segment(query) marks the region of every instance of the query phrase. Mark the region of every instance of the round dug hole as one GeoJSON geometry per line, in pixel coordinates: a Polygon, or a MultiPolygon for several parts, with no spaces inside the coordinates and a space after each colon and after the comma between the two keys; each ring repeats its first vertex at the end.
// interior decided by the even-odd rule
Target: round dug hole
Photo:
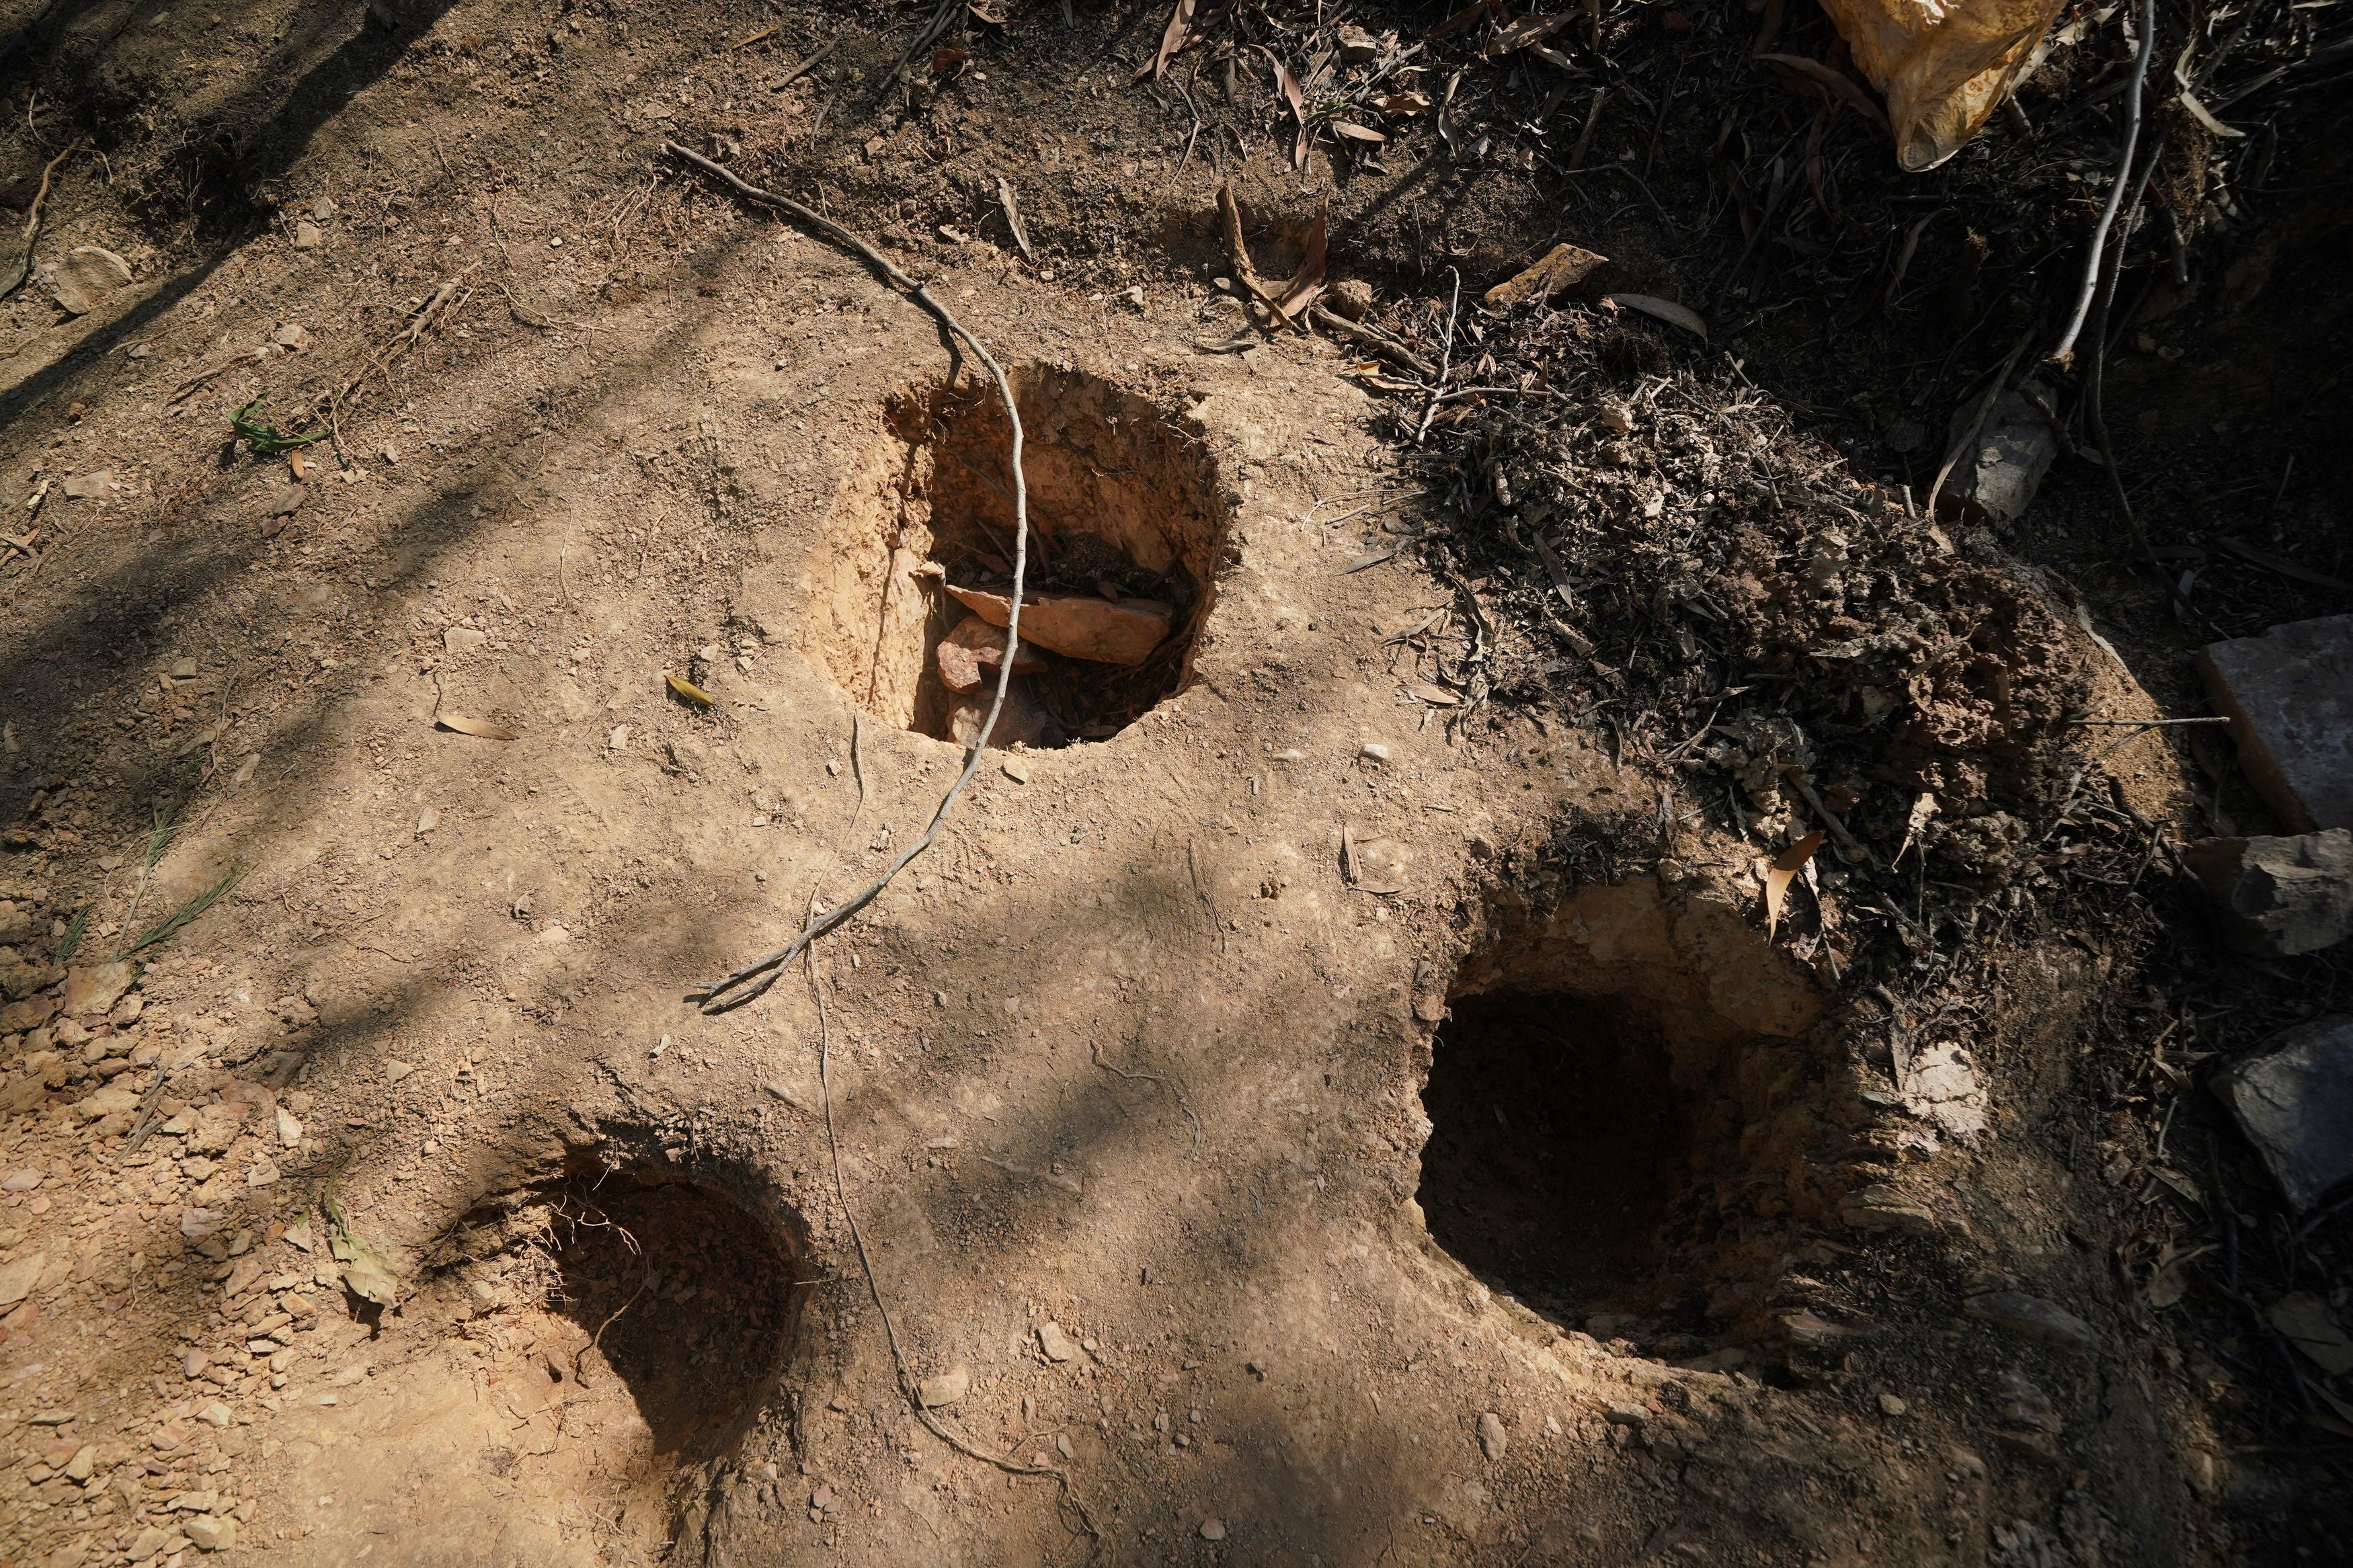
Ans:
{"type": "Polygon", "coordinates": [[[1660,1260],[1659,1238],[1681,1178],[1683,1132],[1667,1041],[1624,999],[1507,993],[1460,999],[1436,1037],[1423,1106],[1431,1124],[1418,1195],[1431,1237],[1473,1273],[1535,1309],[1572,1322],[1619,1300],[1660,1260]]]}
{"type": "MultiPolygon", "coordinates": [[[[1049,747],[1108,738],[1185,685],[1226,548],[1226,513],[1206,444],[1175,415],[1096,377],[1053,366],[1026,365],[1009,374],[1023,424],[1031,539],[1021,625],[1023,648],[991,744],[1049,747]]],[[[890,398],[881,411],[882,432],[839,489],[810,579],[813,597],[801,650],[877,721],[961,744],[976,740],[998,676],[1012,569],[1014,520],[1007,418],[992,383],[966,376],[919,385],[890,398]]]]}
{"type": "Polygon", "coordinates": [[[452,1272],[469,1307],[492,1316],[510,1310],[558,1321],[543,1338],[549,1378],[610,1394],[617,1384],[634,1407],[638,1452],[628,1460],[638,1479],[698,1465],[731,1449],[773,1392],[786,1362],[803,1282],[799,1247],[713,1188],[681,1181],[635,1181],[621,1175],[578,1177],[515,1194],[472,1215],[454,1237],[461,1257],[452,1272]]]}

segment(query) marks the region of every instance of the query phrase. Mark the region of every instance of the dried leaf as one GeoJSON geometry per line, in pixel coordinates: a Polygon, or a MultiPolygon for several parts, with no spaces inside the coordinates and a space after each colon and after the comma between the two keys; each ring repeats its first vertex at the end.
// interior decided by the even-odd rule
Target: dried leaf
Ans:
{"type": "Polygon", "coordinates": [[[930,63],[930,70],[934,79],[944,78],[967,63],[970,58],[969,50],[955,47],[944,47],[934,50],[930,63]]]}
{"type": "Polygon", "coordinates": [[[1917,795],[1908,815],[1905,836],[1891,863],[1891,868],[1901,861],[1905,854],[1938,809],[1936,799],[1933,793],[1923,791],[1917,795]]]}
{"type": "Polygon", "coordinates": [[[1705,340],[1708,335],[1707,324],[1698,314],[1680,303],[1654,296],[1629,293],[1617,293],[1604,296],[1605,302],[1637,310],[1686,330],[1705,340]]]}
{"type": "Polygon", "coordinates": [[[1198,0],[1177,0],[1166,25],[1154,60],[1148,68],[1137,73],[1138,79],[1148,76],[1157,79],[1164,74],[1169,60],[1187,43],[1198,0]]]}
{"type": "Polygon", "coordinates": [[[665,680],[670,689],[682,700],[699,707],[709,708],[714,703],[712,696],[701,688],[679,676],[665,671],[665,680]]]}
{"type": "Polygon", "coordinates": [[[1406,117],[1429,112],[1434,105],[1429,94],[1419,91],[1407,91],[1388,95],[1376,101],[1375,106],[1383,116],[1406,117]]]}
{"type": "Polygon", "coordinates": [[[437,727],[468,735],[496,740],[510,741],[517,739],[516,732],[492,722],[462,715],[445,712],[436,715],[434,721],[437,727]]]}
{"type": "Polygon", "coordinates": [[[1342,868],[1345,880],[1353,887],[1359,879],[1359,872],[1353,833],[1348,822],[1344,818],[1341,824],[1342,838],[1342,868]]]}
{"type": "Polygon", "coordinates": [[[1823,834],[1817,829],[1790,846],[1773,862],[1766,876],[1764,894],[1768,942],[1772,939],[1784,909],[1788,887],[1813,855],[1823,840],[1823,834]]]}
{"type": "Polygon", "coordinates": [[[1354,574],[1387,561],[1397,555],[1401,546],[1388,546],[1371,551],[1356,558],[1342,568],[1339,574],[1345,575],[1354,574]]]}
{"type": "Polygon", "coordinates": [[[1345,139],[1378,145],[1387,142],[1386,134],[1349,121],[1335,120],[1327,122],[1330,129],[1337,135],[1345,139]]]}
{"type": "Polygon", "coordinates": [[[2246,132],[2222,123],[2191,91],[2185,88],[2179,95],[2179,103],[2212,134],[2227,138],[2242,138],[2246,132]]]}
{"type": "Polygon", "coordinates": [[[1274,67],[1279,90],[1297,122],[1293,153],[1294,167],[1303,167],[1310,142],[1310,131],[1300,84],[1282,60],[1271,50],[1261,46],[1261,50],[1274,67]]]}
{"type": "Polygon", "coordinates": [[[1429,41],[1438,41],[1468,29],[1491,14],[1500,14],[1503,9],[1502,0],[1478,0],[1475,4],[1449,16],[1426,36],[1429,41]]]}
{"type": "Polygon", "coordinates": [[[1496,58],[1520,48],[1545,39],[1566,26],[1572,19],[1569,14],[1546,17],[1524,17],[1507,26],[1486,45],[1482,52],[1486,58],[1496,58]]]}
{"type": "Polygon", "coordinates": [[[1328,241],[1327,226],[1328,212],[1320,212],[1309,235],[1299,269],[1284,289],[1274,308],[1287,319],[1295,321],[1322,291],[1326,269],[1328,241]]]}
{"type": "Polygon", "coordinates": [[[1757,59],[1789,69],[1825,89],[1833,100],[1855,110],[1866,119],[1885,128],[1886,116],[1860,84],[1826,63],[1805,57],[1777,53],[1765,53],[1755,56],[1757,59]]]}
{"type": "Polygon", "coordinates": [[[1461,704],[1461,697],[1456,693],[1429,682],[1409,681],[1405,685],[1409,694],[1420,700],[1436,706],[1451,707],[1461,704]]]}

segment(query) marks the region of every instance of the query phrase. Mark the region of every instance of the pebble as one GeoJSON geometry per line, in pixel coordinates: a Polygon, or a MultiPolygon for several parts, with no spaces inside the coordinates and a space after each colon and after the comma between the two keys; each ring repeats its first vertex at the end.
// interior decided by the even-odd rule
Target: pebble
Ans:
{"type": "Polygon", "coordinates": [[[1058,1363],[1071,1361],[1077,1352],[1076,1348],[1058,1323],[1049,1321],[1039,1327],[1037,1334],[1040,1348],[1050,1360],[1058,1363]]]}
{"type": "Polygon", "coordinates": [[[955,1404],[962,1399],[970,1390],[970,1373],[965,1367],[958,1365],[941,1374],[922,1380],[918,1388],[919,1400],[925,1408],[935,1408],[955,1404]]]}
{"type": "Polygon", "coordinates": [[[1210,1517],[1203,1520],[1199,1527],[1199,1534],[1205,1541],[1220,1542],[1226,1539],[1228,1531],[1225,1521],[1219,1518],[1210,1517]]]}
{"type": "Polygon", "coordinates": [[[234,1413],[226,1404],[216,1400],[207,1404],[196,1412],[196,1418],[218,1428],[225,1428],[234,1422],[234,1413]]]}
{"type": "Polygon", "coordinates": [[[45,1178],[45,1173],[32,1168],[15,1172],[0,1182],[0,1190],[12,1194],[28,1192],[38,1186],[45,1178]]]}
{"type": "Polygon", "coordinates": [[[2099,1332],[2083,1320],[2048,1301],[2021,1292],[2002,1290],[1970,1297],[1964,1306],[1966,1313],[2036,1339],[2089,1354],[2099,1348],[2099,1332]]]}
{"type": "Polygon", "coordinates": [[[292,242],[293,247],[299,250],[316,249],[323,244],[324,233],[315,223],[304,220],[297,223],[292,242]]]}
{"type": "Polygon", "coordinates": [[[416,1069],[409,1064],[396,1060],[389,1060],[385,1063],[384,1071],[387,1083],[396,1083],[411,1074],[416,1069]]]}
{"type": "Polygon", "coordinates": [[[1883,1393],[1877,1395],[1877,1403],[1883,1413],[1890,1416],[1902,1416],[1907,1415],[1909,1407],[1906,1401],[1893,1394],[1883,1393]]]}
{"type": "Polygon", "coordinates": [[[309,346],[313,339],[308,329],[297,323],[288,323],[279,327],[272,334],[271,342],[278,346],[297,352],[309,346]]]}
{"type": "Polygon", "coordinates": [[[1508,1434],[1499,1415],[1493,1412],[1485,1412],[1479,1416],[1477,1426],[1479,1442],[1485,1458],[1492,1462],[1501,1460],[1506,1454],[1509,1445],[1508,1434]]]}
{"type": "Polygon", "coordinates": [[[208,1552],[228,1551],[236,1546],[237,1539],[237,1521],[232,1517],[206,1517],[185,1519],[181,1527],[192,1543],[201,1550],[208,1552]]]}
{"type": "Polygon", "coordinates": [[[1622,1401],[1605,1401],[1604,1411],[1606,1418],[1610,1424],[1630,1426],[1640,1426],[1649,1419],[1649,1412],[1643,1406],[1622,1401]]]}
{"type": "Polygon", "coordinates": [[[1392,757],[1391,749],[1384,743],[1368,742],[1360,746],[1360,755],[1366,760],[1382,763],[1388,763],[1392,757]]]}

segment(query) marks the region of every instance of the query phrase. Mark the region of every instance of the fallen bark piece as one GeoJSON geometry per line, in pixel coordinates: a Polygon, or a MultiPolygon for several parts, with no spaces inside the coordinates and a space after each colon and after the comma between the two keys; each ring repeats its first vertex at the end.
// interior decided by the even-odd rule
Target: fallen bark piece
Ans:
{"type": "MultiPolygon", "coordinates": [[[[1108,600],[1098,597],[1032,595],[1024,599],[1020,633],[1023,640],[1072,658],[1132,666],[1143,663],[1168,633],[1175,611],[1168,603],[1144,599],[1108,600]]],[[[947,591],[992,626],[1007,626],[1010,616],[1010,600],[1005,595],[948,584],[947,591]]]]}
{"type": "MultiPolygon", "coordinates": [[[[1009,684],[1003,707],[989,738],[990,748],[999,750],[1017,745],[1042,746],[1059,743],[1063,738],[1059,723],[1022,682],[1009,684]]],[[[966,747],[976,743],[995,695],[991,689],[959,697],[949,713],[950,737],[966,747]]]]}
{"type": "MultiPolygon", "coordinates": [[[[976,615],[968,616],[943,639],[935,651],[935,661],[944,682],[954,691],[972,692],[993,676],[1001,665],[1008,639],[1005,630],[976,615]]],[[[1047,665],[1026,638],[1014,661],[1013,672],[1017,677],[1042,672],[1047,665]]]]}
{"type": "Polygon", "coordinates": [[[1564,242],[1529,268],[1487,291],[1483,301],[1491,308],[1503,309],[1533,300],[1544,300],[1581,283],[1608,260],[1603,256],[1564,242]]]}
{"type": "Polygon", "coordinates": [[[2295,1212],[2307,1212],[2353,1173],[2353,1014],[2330,1014],[2286,1030],[2258,1053],[2230,1066],[2212,1083],[2295,1212]]]}
{"type": "Polygon", "coordinates": [[[2183,857],[2214,900],[2224,940],[2234,951],[2261,956],[2291,957],[2321,951],[2353,937],[2353,830],[2341,828],[2295,837],[2203,839],[2189,846],[2183,857]]]}
{"type": "Polygon", "coordinates": [[[1964,1308],[1968,1315],[2062,1347],[2087,1353],[2097,1351],[2099,1333],[2082,1319],[2044,1300],[2018,1291],[1993,1291],[1969,1298],[1964,1308]]]}
{"type": "Polygon", "coordinates": [[[2279,625],[2261,637],[2208,644],[2199,660],[2218,711],[2229,716],[2242,765],[2257,792],[2291,831],[2301,834],[2353,826],[2353,614],[2279,625]]]}

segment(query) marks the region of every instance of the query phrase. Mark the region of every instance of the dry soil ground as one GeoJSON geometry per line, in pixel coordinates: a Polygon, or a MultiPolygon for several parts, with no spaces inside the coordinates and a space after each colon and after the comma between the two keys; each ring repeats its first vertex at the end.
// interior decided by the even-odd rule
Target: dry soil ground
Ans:
{"type": "MultiPolygon", "coordinates": [[[[1287,276],[1327,199],[1398,330],[1437,343],[1450,265],[1483,286],[1558,237],[1601,243],[1625,288],[1698,288],[1642,154],[1715,133],[1682,79],[1595,138],[1625,198],[1572,222],[1513,108],[1488,151],[1292,159],[1287,132],[1132,80],[1164,11],[965,13],[909,82],[873,90],[932,13],[575,5],[14,4],[7,198],[26,212],[53,159],[35,263],[103,246],[132,277],[72,315],[37,280],[5,305],[0,490],[24,542],[0,568],[5,1124],[0,1131],[0,1563],[2198,1563],[2344,1557],[2342,1514],[2306,1500],[2348,1434],[2272,1409],[2285,1377],[2186,1273],[2183,1212],[2278,1218],[2164,1150],[2186,1062],[2333,994],[2316,965],[2197,1003],[2168,963],[2154,821],[2188,837],[2243,800],[2155,743],[2088,768],[2066,715],[2159,710],[2094,634],[2090,601],[2168,702],[2194,636],[2121,570],[2078,592],[2061,557],[2106,529],[2090,480],[2060,479],[2048,531],[1949,539],[1843,469],[1905,462],[1889,406],[1820,407],[1841,349],[1763,316],[1745,358],[1564,301],[1546,330],[1616,369],[1575,459],[1549,453],[1590,603],[1647,605],[1707,550],[1638,566],[1609,526],[1804,497],[1810,534],[1722,529],[1725,634],[1652,632],[1629,650],[1562,623],[1512,498],[1472,531],[1429,453],[1493,477],[1451,413],[1430,448],[1356,349],[1280,332],[1237,354],[1212,196],[1233,177],[1266,274],[1287,276]],[[828,209],[916,271],[1011,372],[1049,578],[1170,602],[1173,640],[1115,680],[1070,660],[1036,679],[1070,745],[991,752],[930,854],[748,1006],[706,1016],[688,994],[862,883],[920,831],[965,757],[931,653],[949,626],[936,582],[991,571],[1008,523],[1002,408],[924,313],[825,238],[744,204],[659,152],[672,135],[828,209]],[[1782,682],[1907,730],[1899,767],[1707,727],[1725,701],[1782,682]],[[1791,637],[1861,637],[1894,606],[1969,656],[1867,697],[1786,653],[1791,637]],[[1764,868],[1810,825],[1848,809],[1896,835],[1819,861],[1768,922],[1764,868]],[[1907,906],[1872,879],[1922,798],[1958,825],[1907,906]],[[267,390],[259,424],[326,430],[296,464],[229,439],[228,414],[267,390]]],[[[2313,300],[2331,296],[2299,230],[2275,264],[2313,300]]],[[[1947,415],[1955,384],[1873,383],[1947,415]]],[[[2269,339],[2289,364],[2337,326],[2269,339]]],[[[1756,25],[1694,7],[1706,37],[1756,25]]]]}

